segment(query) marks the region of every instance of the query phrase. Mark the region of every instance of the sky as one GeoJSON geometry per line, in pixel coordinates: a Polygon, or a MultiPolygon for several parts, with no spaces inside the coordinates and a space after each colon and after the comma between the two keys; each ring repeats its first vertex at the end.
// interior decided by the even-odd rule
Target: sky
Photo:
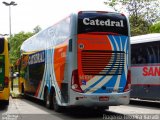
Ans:
{"type": "Polygon", "coordinates": [[[27,32],[32,32],[34,28],[38,25],[43,29],[44,29],[50,26],[69,15],[69,14],[77,11],[86,10],[98,10],[113,11],[113,9],[104,5],[104,1],[108,1],[106,0],[0,0],[0,34],[9,34],[9,7],[5,6],[2,2],[4,1],[9,3],[12,1],[16,2],[17,4],[17,6],[11,6],[11,16],[12,28],[11,30],[12,34],[15,34],[22,31],[27,32]]]}

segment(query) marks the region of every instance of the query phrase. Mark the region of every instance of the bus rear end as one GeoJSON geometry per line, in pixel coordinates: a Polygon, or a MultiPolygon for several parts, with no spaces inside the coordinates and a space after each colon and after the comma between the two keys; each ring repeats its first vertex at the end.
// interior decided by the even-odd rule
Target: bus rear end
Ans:
{"type": "Polygon", "coordinates": [[[130,84],[129,59],[129,33],[128,22],[125,16],[122,14],[107,12],[79,12],[78,15],[77,39],[77,64],[76,69],[74,69],[72,73],[71,86],[71,104],[75,105],[103,107],[113,105],[128,104],[129,102],[130,84]]]}

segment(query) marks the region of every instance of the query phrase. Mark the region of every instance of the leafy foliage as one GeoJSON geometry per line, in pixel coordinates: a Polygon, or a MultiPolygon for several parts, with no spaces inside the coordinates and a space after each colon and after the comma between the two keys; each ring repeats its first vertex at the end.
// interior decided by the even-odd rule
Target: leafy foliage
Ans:
{"type": "Polygon", "coordinates": [[[10,39],[9,37],[10,47],[10,58],[11,64],[14,64],[19,57],[20,59],[20,49],[21,45],[24,41],[40,31],[41,31],[41,27],[40,26],[36,26],[33,30],[33,32],[26,32],[26,33],[22,31],[23,32],[19,32],[19,33],[12,36],[11,37],[10,39]]]}
{"type": "Polygon", "coordinates": [[[160,21],[156,23],[152,25],[151,25],[150,29],[149,29],[151,33],[160,33],[160,21]]]}
{"type": "Polygon", "coordinates": [[[131,35],[133,36],[146,34],[150,32],[149,31],[150,23],[149,23],[141,17],[137,17],[135,18],[133,14],[132,17],[131,15],[129,19],[130,21],[131,35]]]}
{"type": "Polygon", "coordinates": [[[35,34],[41,31],[41,27],[39,25],[37,26],[33,29],[33,33],[35,34]]]}
{"type": "Polygon", "coordinates": [[[160,13],[160,7],[159,0],[110,0],[109,2],[105,2],[106,5],[112,6],[115,10],[115,11],[122,12],[122,8],[124,9],[128,12],[130,21],[131,30],[131,34],[132,36],[135,35],[145,34],[150,32],[149,29],[152,24],[159,19],[160,13]],[[123,7],[120,7],[121,6],[123,7]]]}
{"type": "Polygon", "coordinates": [[[30,32],[24,33],[26,32],[21,32],[17,34],[16,34],[9,39],[10,45],[10,60],[13,65],[20,56],[20,49],[21,45],[25,40],[34,35],[35,34],[30,32]]]}

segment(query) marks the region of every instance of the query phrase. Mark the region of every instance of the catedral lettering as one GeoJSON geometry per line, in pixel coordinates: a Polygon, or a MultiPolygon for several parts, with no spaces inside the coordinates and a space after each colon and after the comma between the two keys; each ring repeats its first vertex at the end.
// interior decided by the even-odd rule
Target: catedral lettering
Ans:
{"type": "Polygon", "coordinates": [[[29,65],[39,63],[44,62],[44,52],[40,52],[42,53],[39,53],[29,56],[29,65]]]}
{"type": "Polygon", "coordinates": [[[143,76],[160,76],[160,67],[144,67],[143,70],[143,76]]]}
{"type": "Polygon", "coordinates": [[[96,20],[92,20],[88,18],[84,18],[83,21],[84,25],[90,25],[103,26],[111,26],[120,27],[124,27],[124,25],[123,20],[115,21],[111,21],[113,20],[108,19],[105,21],[97,19],[96,20]]]}

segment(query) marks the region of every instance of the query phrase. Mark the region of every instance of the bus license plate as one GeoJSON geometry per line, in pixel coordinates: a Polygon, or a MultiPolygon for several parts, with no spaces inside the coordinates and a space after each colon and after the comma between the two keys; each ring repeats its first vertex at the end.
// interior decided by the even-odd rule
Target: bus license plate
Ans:
{"type": "Polygon", "coordinates": [[[109,99],[109,97],[107,96],[100,96],[99,99],[99,101],[108,101],[109,99]]]}

